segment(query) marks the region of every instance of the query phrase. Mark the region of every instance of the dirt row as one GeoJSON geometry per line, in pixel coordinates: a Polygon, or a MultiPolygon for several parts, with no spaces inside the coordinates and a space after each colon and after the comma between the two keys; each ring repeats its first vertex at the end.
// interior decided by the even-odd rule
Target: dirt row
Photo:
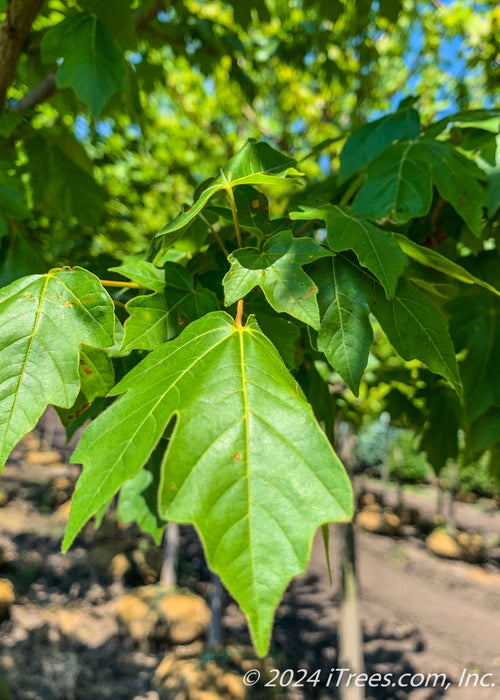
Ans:
{"type": "MultiPolygon", "coordinates": [[[[207,653],[202,641],[187,639],[183,645],[155,622],[150,633],[134,635],[117,613],[117,601],[156,582],[161,564],[161,552],[132,526],[123,529],[111,517],[97,533],[89,525],[67,556],[59,552],[68,511],[67,504],[79,469],[61,462],[39,465],[32,448],[19,450],[1,476],[0,513],[0,576],[12,584],[15,597],[8,619],[0,623],[0,667],[14,690],[10,697],[22,700],[96,700],[109,697],[119,700],[210,700],[241,697],[241,675],[250,664],[262,669],[264,677],[269,668],[319,670],[324,680],[337,663],[338,593],[337,578],[330,587],[321,539],[315,541],[308,572],[291,583],[276,614],[270,657],[260,667],[252,652],[245,622],[235,603],[225,594],[223,625],[227,648],[219,654],[207,653]],[[154,682],[155,676],[165,681],[161,689],[154,682]]],[[[452,684],[446,693],[440,688],[380,688],[368,690],[368,698],[428,700],[444,696],[453,700],[492,700],[500,695],[495,688],[456,688],[464,668],[493,674],[500,688],[500,573],[495,556],[478,565],[438,558],[426,549],[424,539],[414,532],[398,538],[357,531],[366,669],[368,673],[446,673],[452,684]]],[[[199,541],[192,528],[182,527],[179,586],[208,600],[210,580],[199,541]]],[[[499,523],[498,511],[488,512],[488,503],[481,508],[461,503],[459,518],[486,538],[494,555],[499,523]]],[[[319,683],[316,687],[279,689],[256,685],[252,698],[335,698],[335,691],[319,683]]],[[[434,501],[424,496],[409,493],[404,495],[408,506],[425,510],[422,497],[432,510],[434,501]]],[[[332,527],[332,560],[338,555],[336,529],[332,527]]]]}

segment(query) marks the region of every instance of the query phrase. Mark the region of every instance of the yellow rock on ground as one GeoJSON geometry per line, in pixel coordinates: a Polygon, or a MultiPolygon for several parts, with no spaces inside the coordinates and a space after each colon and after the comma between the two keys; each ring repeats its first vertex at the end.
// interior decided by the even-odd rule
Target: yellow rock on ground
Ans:
{"type": "Polygon", "coordinates": [[[193,594],[184,593],[157,585],[150,585],[141,587],[119,598],[115,606],[115,614],[122,631],[131,636],[136,642],[141,642],[151,639],[166,639],[172,644],[189,644],[204,635],[210,622],[210,610],[203,599],[193,594]]]}
{"type": "Polygon", "coordinates": [[[10,615],[10,611],[11,607],[15,600],[14,588],[12,583],[10,580],[1,578],[0,581],[0,621],[7,619],[10,615]]]}
{"type": "Polygon", "coordinates": [[[33,450],[27,452],[25,456],[26,461],[34,465],[46,466],[61,462],[61,457],[60,453],[54,450],[46,451],[39,451],[33,450]]]}
{"type": "Polygon", "coordinates": [[[443,558],[456,559],[461,559],[461,550],[460,546],[454,538],[444,529],[436,529],[426,538],[426,546],[436,555],[443,558]]]}

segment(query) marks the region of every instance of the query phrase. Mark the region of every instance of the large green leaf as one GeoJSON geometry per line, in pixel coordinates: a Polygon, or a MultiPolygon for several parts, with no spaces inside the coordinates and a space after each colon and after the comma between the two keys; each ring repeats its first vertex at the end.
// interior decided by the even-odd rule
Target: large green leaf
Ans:
{"type": "Polygon", "coordinates": [[[489,295],[470,294],[456,299],[448,306],[452,313],[450,327],[458,352],[467,348],[467,357],[461,365],[461,376],[464,387],[464,406],[467,420],[472,422],[492,406],[500,406],[500,373],[498,369],[500,353],[500,315],[496,299],[489,295]]]}
{"type": "Polygon", "coordinates": [[[123,89],[125,82],[121,55],[106,27],[94,14],[83,12],[70,15],[47,31],[42,40],[41,46],[42,58],[47,63],[61,60],[56,73],[56,83],[59,88],[71,87],[78,98],[87,104],[94,116],[98,116],[112,95],[123,89]]]}
{"type": "Polygon", "coordinates": [[[121,49],[126,50],[134,49],[137,43],[134,15],[129,2],[125,0],[107,0],[103,3],[102,0],[80,0],[79,4],[83,9],[96,14],[121,49]]]}
{"type": "Polygon", "coordinates": [[[408,139],[412,140],[418,138],[420,127],[419,113],[413,109],[403,109],[383,117],[352,132],[346,141],[340,156],[339,182],[343,182],[366,166],[396,141],[408,139]]]}
{"type": "Polygon", "coordinates": [[[395,235],[398,243],[405,254],[409,257],[423,265],[438,271],[452,278],[468,284],[474,284],[483,287],[496,295],[500,296],[500,291],[488,283],[475,276],[458,264],[438,253],[432,249],[419,245],[406,236],[396,233],[395,235]]]}
{"type": "Polygon", "coordinates": [[[115,272],[146,288],[160,293],[164,291],[165,287],[165,271],[157,267],[151,263],[143,259],[135,259],[131,257],[124,261],[121,266],[109,268],[111,272],[115,272]]]}
{"type": "Polygon", "coordinates": [[[242,329],[224,312],[214,312],[191,324],[179,337],[154,351],[117,385],[115,393],[126,393],[86,429],[72,460],[83,462],[84,468],[76,489],[64,544],[66,550],[81,527],[96,510],[141,469],[174,416],[177,422],[164,459],[160,498],[160,516],[167,520],[194,523],[205,545],[209,566],[220,576],[245,613],[259,654],[267,651],[274,610],[290,578],[302,572],[307,565],[315,530],[324,522],[347,520],[352,514],[352,492],[348,478],[298,386],[284,366],[279,355],[252,319],[242,329]]]}
{"type": "Polygon", "coordinates": [[[455,459],[458,454],[458,431],[460,427],[460,401],[456,394],[449,389],[439,386],[434,386],[425,392],[421,392],[419,396],[425,396],[428,415],[428,421],[422,436],[420,449],[426,452],[428,460],[437,476],[445,466],[449,459],[455,459]]]}
{"type": "Polygon", "coordinates": [[[115,382],[113,365],[107,351],[101,348],[94,348],[87,346],[82,346],[80,352],[79,366],[80,386],[80,391],[74,404],[69,408],[58,408],[57,412],[64,426],[68,426],[86,412],[94,400],[98,397],[105,397],[115,382]]]}
{"type": "Polygon", "coordinates": [[[291,212],[291,219],[321,219],[325,221],[327,230],[327,241],[330,248],[335,252],[350,250],[356,253],[360,263],[374,274],[384,287],[388,298],[393,297],[398,280],[408,262],[406,255],[402,252],[392,233],[383,230],[339,207],[328,204],[317,207],[301,207],[299,211],[291,212]]]}
{"type": "Polygon", "coordinates": [[[18,280],[0,291],[0,321],[2,328],[0,344],[0,465],[2,466],[19,439],[34,427],[48,404],[69,408],[74,404],[80,389],[79,362],[79,345],[84,344],[94,347],[105,347],[113,344],[114,313],[112,301],[95,276],[81,268],[53,270],[45,275],[36,275],[18,280]]]}
{"type": "Polygon", "coordinates": [[[295,169],[296,161],[273,148],[266,143],[249,140],[245,145],[222,169],[219,177],[213,179],[194,204],[185,212],[161,229],[157,235],[162,236],[172,233],[187,226],[203,209],[213,195],[222,190],[226,190],[241,185],[284,185],[288,179],[297,177],[300,173],[295,169]]]}
{"type": "Polygon", "coordinates": [[[261,287],[270,305],[278,312],[285,312],[317,329],[319,325],[319,311],[316,298],[317,292],[316,286],[309,276],[302,270],[302,266],[331,254],[310,238],[294,238],[289,231],[283,231],[266,240],[262,250],[255,248],[245,248],[234,251],[228,258],[231,266],[223,281],[225,292],[225,302],[228,307],[247,294],[256,286],[261,287]]]}
{"type": "Polygon", "coordinates": [[[491,217],[493,217],[500,207],[500,167],[491,172],[489,175],[488,186],[488,212],[491,217]]]}
{"type": "Polygon", "coordinates": [[[486,177],[473,161],[462,155],[446,143],[424,139],[421,143],[421,152],[429,167],[434,182],[440,195],[445,201],[449,202],[466,223],[474,234],[480,236],[481,230],[482,208],[486,206],[486,191],[479,183],[480,178],[486,181],[486,177]]]}
{"type": "Polygon", "coordinates": [[[318,299],[322,318],[317,340],[318,350],[322,351],[334,369],[338,372],[354,393],[358,395],[361,378],[367,363],[369,351],[373,341],[373,334],[369,318],[369,301],[366,292],[366,284],[361,283],[354,267],[337,256],[332,259],[321,261],[316,268],[313,276],[319,288],[318,299]]]}
{"type": "Polygon", "coordinates": [[[162,283],[152,267],[140,266],[130,270],[130,265],[119,268],[122,274],[133,275],[135,280],[142,279],[143,283],[150,287],[154,286],[158,288],[162,285],[165,292],[137,297],[128,302],[126,307],[130,316],[125,322],[125,333],[122,350],[140,349],[151,350],[174,337],[190,322],[219,307],[214,292],[195,284],[189,272],[178,263],[166,262],[164,270],[165,279],[162,283]]]}
{"type": "Polygon", "coordinates": [[[47,216],[68,219],[75,216],[82,224],[97,225],[102,213],[104,204],[104,191],[96,182],[90,173],[83,169],[54,143],[44,138],[37,136],[26,142],[26,151],[30,162],[31,183],[33,190],[36,210],[47,216]]]}
{"type": "Polygon", "coordinates": [[[0,214],[6,218],[21,219],[29,216],[29,211],[26,205],[24,193],[21,181],[9,174],[0,170],[0,214]]]}
{"type": "Polygon", "coordinates": [[[492,407],[480,416],[477,420],[473,421],[470,427],[470,431],[468,437],[468,449],[471,454],[478,454],[489,448],[496,443],[500,443],[500,407],[492,407]]]}
{"type": "Polygon", "coordinates": [[[409,141],[396,144],[388,148],[368,166],[366,179],[353,202],[353,208],[359,215],[378,220],[388,218],[397,223],[403,223],[412,218],[424,216],[429,210],[432,199],[432,180],[429,166],[421,141],[409,141]]]}
{"type": "Polygon", "coordinates": [[[402,277],[399,282],[394,299],[387,300],[380,286],[373,284],[373,295],[370,300],[370,307],[395,350],[406,360],[418,359],[424,363],[434,372],[438,373],[449,381],[458,393],[461,393],[461,385],[456,361],[455,350],[448,329],[447,321],[438,308],[431,303],[428,297],[408,280],[402,277]]]}
{"type": "Polygon", "coordinates": [[[136,522],[143,532],[150,534],[156,543],[160,544],[166,524],[158,515],[158,494],[161,472],[161,463],[166,445],[162,439],[154,451],[146,466],[133,478],[125,482],[120,491],[118,502],[118,512],[124,523],[136,522]]]}
{"type": "Polygon", "coordinates": [[[366,178],[353,203],[353,208],[358,214],[375,219],[389,218],[397,223],[404,223],[411,218],[420,217],[428,213],[432,199],[432,184],[435,184],[442,198],[450,203],[476,235],[480,235],[481,227],[482,208],[486,206],[486,193],[478,180],[486,180],[486,176],[473,161],[467,158],[446,143],[425,139],[403,142],[389,147],[369,165],[366,178]]]}

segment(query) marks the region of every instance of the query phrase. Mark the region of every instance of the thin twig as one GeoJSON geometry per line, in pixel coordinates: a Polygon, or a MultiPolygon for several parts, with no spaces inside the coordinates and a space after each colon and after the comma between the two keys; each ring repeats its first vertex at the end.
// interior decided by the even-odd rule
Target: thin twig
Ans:
{"type": "Polygon", "coordinates": [[[55,93],[57,89],[54,70],[50,73],[38,84],[24,95],[24,96],[11,106],[11,111],[17,112],[33,108],[36,105],[50,98],[55,93]]]}
{"type": "Polygon", "coordinates": [[[115,287],[122,288],[124,287],[136,289],[145,289],[144,285],[140,285],[136,283],[130,282],[124,282],[112,280],[100,280],[101,284],[106,287],[115,287]]]}
{"type": "Polygon", "coordinates": [[[312,219],[305,222],[297,232],[294,237],[300,237],[308,227],[316,221],[318,221],[316,219],[312,219]]]}
{"type": "Polygon", "coordinates": [[[229,253],[222,239],[219,234],[214,227],[201,213],[197,215],[209,229],[215,238],[225,256],[228,257],[229,253]]]}
{"type": "Polygon", "coordinates": [[[357,190],[358,190],[362,183],[362,177],[360,176],[355,179],[351,185],[344,194],[340,202],[339,206],[346,206],[349,202],[357,190]]]}

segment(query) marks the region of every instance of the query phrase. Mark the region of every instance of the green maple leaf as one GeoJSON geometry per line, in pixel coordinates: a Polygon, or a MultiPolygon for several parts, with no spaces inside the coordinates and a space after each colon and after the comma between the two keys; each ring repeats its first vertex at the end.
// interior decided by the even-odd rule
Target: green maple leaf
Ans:
{"type": "Polygon", "coordinates": [[[87,12],[82,12],[71,15],[48,30],[42,40],[41,46],[42,58],[46,63],[62,59],[56,74],[56,83],[59,88],[71,87],[77,97],[87,104],[94,116],[98,116],[112,95],[124,88],[124,75],[121,54],[105,26],[95,15],[87,12]]]}
{"type": "Polygon", "coordinates": [[[80,382],[80,391],[74,404],[69,409],[58,408],[57,412],[64,426],[68,426],[85,412],[97,397],[105,397],[116,381],[112,362],[107,350],[85,346],[80,348],[79,370],[80,382]]]}
{"type": "Polygon", "coordinates": [[[366,286],[354,267],[345,262],[341,257],[337,256],[329,260],[320,261],[313,277],[319,286],[318,300],[322,314],[321,326],[318,334],[317,343],[318,350],[324,353],[330,363],[348,385],[355,395],[358,395],[360,382],[368,360],[368,356],[373,340],[373,333],[369,318],[369,303],[366,286]]]}
{"type": "Polygon", "coordinates": [[[114,318],[112,301],[95,276],[82,268],[53,270],[45,275],[35,275],[18,280],[0,291],[0,321],[2,328],[0,347],[1,362],[0,377],[0,466],[4,464],[12,449],[24,434],[33,429],[48,404],[70,409],[74,404],[80,389],[79,362],[79,346],[85,344],[94,347],[106,347],[113,344],[114,318]]]}
{"type": "MultiPolygon", "coordinates": [[[[163,288],[163,292],[150,295],[141,295],[128,302],[126,308],[130,315],[124,324],[125,333],[122,350],[140,349],[151,350],[176,336],[190,322],[219,307],[214,292],[195,284],[189,272],[178,263],[166,262],[162,280],[158,280],[155,272],[148,269],[150,276],[148,281],[145,268],[141,269],[143,283],[154,289],[163,288]]],[[[136,281],[141,276],[139,272],[129,270],[126,274],[123,266],[120,273],[129,275],[133,274],[136,281]]]]}
{"type": "Polygon", "coordinates": [[[403,276],[399,281],[394,298],[387,300],[379,285],[373,284],[370,299],[370,309],[376,317],[394,348],[405,360],[418,359],[423,362],[433,371],[447,379],[460,395],[462,388],[456,360],[455,349],[448,328],[447,320],[438,309],[412,282],[403,276]]]}
{"type": "Polygon", "coordinates": [[[461,367],[461,376],[464,387],[464,408],[467,419],[472,422],[493,406],[500,406],[500,376],[498,370],[498,360],[500,352],[500,314],[496,298],[489,295],[481,294],[471,294],[454,299],[448,306],[452,314],[450,325],[452,336],[459,352],[467,347],[467,357],[461,367]]]}
{"type": "Polygon", "coordinates": [[[365,125],[354,131],[347,139],[340,155],[339,181],[342,183],[370,163],[397,140],[417,138],[420,130],[420,122],[418,112],[413,109],[403,109],[365,125]]]}
{"type": "Polygon", "coordinates": [[[181,234],[170,238],[170,234],[188,226],[197,215],[204,209],[211,197],[218,192],[242,185],[282,185],[301,174],[295,169],[296,161],[274,149],[266,143],[249,140],[244,146],[222,169],[219,176],[213,179],[201,193],[198,199],[190,208],[160,230],[156,236],[168,236],[171,241],[176,240],[181,234]]]}
{"type": "Polygon", "coordinates": [[[393,233],[385,231],[341,208],[330,204],[314,207],[301,206],[299,211],[291,212],[291,219],[321,219],[325,221],[327,232],[327,244],[335,252],[350,250],[355,252],[361,265],[369,269],[382,284],[389,299],[394,294],[398,280],[409,261],[398,245],[393,233]]]}
{"type": "Polygon", "coordinates": [[[115,387],[114,393],[125,393],[86,430],[72,459],[85,465],[74,495],[64,546],[66,550],[81,527],[128,479],[135,478],[175,416],[176,422],[163,462],[158,511],[162,519],[195,524],[204,544],[209,566],[218,573],[247,616],[256,646],[261,655],[267,650],[274,611],[290,578],[305,571],[316,529],[325,522],[348,520],[352,513],[352,490],[347,476],[297,384],[286,369],[278,353],[251,317],[246,327],[240,327],[224,312],[214,312],[192,323],[176,340],[170,341],[150,354],[115,387]]]}
{"type": "Polygon", "coordinates": [[[353,209],[359,215],[378,220],[387,217],[398,223],[403,223],[412,218],[424,216],[429,211],[432,200],[432,178],[425,150],[421,141],[410,141],[399,143],[389,147],[368,166],[366,179],[353,202],[353,209]]]}
{"type": "Polygon", "coordinates": [[[229,306],[244,296],[256,286],[261,287],[270,305],[278,312],[285,312],[317,329],[319,325],[319,311],[317,303],[317,287],[309,276],[302,270],[302,266],[320,258],[330,256],[329,252],[309,238],[294,238],[289,231],[283,231],[266,240],[262,250],[255,248],[245,248],[234,251],[229,257],[231,268],[224,278],[223,283],[225,291],[225,304],[229,306]]]}

